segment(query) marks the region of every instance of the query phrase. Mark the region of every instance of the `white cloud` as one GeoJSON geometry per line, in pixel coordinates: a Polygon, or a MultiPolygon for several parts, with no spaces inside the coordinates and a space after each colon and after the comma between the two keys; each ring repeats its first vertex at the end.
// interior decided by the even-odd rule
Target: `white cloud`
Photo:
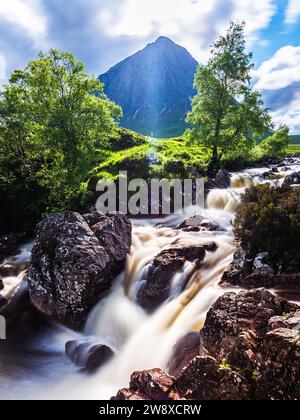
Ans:
{"type": "Polygon", "coordinates": [[[288,125],[292,133],[299,133],[300,129],[300,46],[295,46],[287,45],[276,51],[272,58],[262,63],[260,67],[252,73],[256,79],[254,87],[262,92],[272,111],[271,114],[275,123],[278,125],[283,123],[288,125]]]}
{"type": "Polygon", "coordinates": [[[99,21],[104,32],[111,37],[128,36],[144,38],[149,37],[153,38],[158,35],[170,36],[174,41],[184,45],[200,62],[205,62],[209,55],[209,47],[219,33],[225,31],[230,20],[247,22],[246,33],[249,44],[258,40],[258,31],[269,26],[270,20],[276,11],[275,0],[253,0],[249,2],[237,0],[186,0],[124,0],[118,14],[112,13],[109,8],[103,7],[99,14],[99,21]]]}
{"type": "Polygon", "coordinates": [[[0,54],[0,82],[6,79],[6,60],[4,56],[5,55],[0,54]]]}
{"type": "Polygon", "coordinates": [[[296,82],[300,82],[300,46],[293,47],[295,46],[288,45],[283,47],[278,50],[271,59],[264,62],[261,65],[253,74],[257,80],[255,85],[256,89],[263,90],[272,90],[284,88],[296,82]]]}
{"type": "Polygon", "coordinates": [[[300,130],[300,91],[296,92],[291,102],[279,109],[271,113],[273,120],[278,127],[281,124],[286,124],[290,128],[291,134],[299,134],[300,130]]]}
{"type": "Polygon", "coordinates": [[[289,0],[288,3],[285,14],[285,23],[288,24],[293,24],[297,23],[297,22],[300,17],[300,1],[298,0],[289,0]]]}
{"type": "Polygon", "coordinates": [[[22,29],[25,33],[33,42],[35,47],[39,47],[43,45],[47,30],[47,20],[42,11],[40,0],[11,0],[9,1],[1,1],[0,6],[0,19],[5,21],[12,25],[16,25],[22,29]]]}

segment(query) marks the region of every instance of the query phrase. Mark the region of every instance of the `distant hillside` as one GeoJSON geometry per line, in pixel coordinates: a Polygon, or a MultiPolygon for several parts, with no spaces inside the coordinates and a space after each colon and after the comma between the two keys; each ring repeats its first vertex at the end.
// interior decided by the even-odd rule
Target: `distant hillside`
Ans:
{"type": "Polygon", "coordinates": [[[160,37],[153,43],[149,44],[142,50],[121,62],[99,77],[104,84],[104,91],[110,99],[122,106],[124,115],[121,121],[121,126],[131,129],[146,135],[152,135],[156,137],[172,137],[181,135],[186,128],[185,118],[191,107],[191,100],[195,93],[193,86],[194,77],[198,64],[197,62],[186,49],[176,44],[168,38],[160,37]]]}
{"type": "Polygon", "coordinates": [[[291,135],[290,138],[290,144],[300,144],[300,135],[291,135]]]}

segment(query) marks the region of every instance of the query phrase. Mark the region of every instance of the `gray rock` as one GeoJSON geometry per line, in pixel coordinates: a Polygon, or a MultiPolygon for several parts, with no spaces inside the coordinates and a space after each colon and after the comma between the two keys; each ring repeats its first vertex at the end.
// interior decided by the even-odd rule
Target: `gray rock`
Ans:
{"type": "Polygon", "coordinates": [[[124,215],[116,213],[105,216],[96,212],[91,215],[82,216],[78,213],[67,212],[56,214],[41,222],[37,228],[37,237],[32,252],[28,278],[30,297],[32,303],[41,313],[54,320],[73,328],[81,328],[85,321],[89,311],[110,287],[114,277],[123,271],[127,255],[131,245],[131,224],[128,218],[124,215]]]}

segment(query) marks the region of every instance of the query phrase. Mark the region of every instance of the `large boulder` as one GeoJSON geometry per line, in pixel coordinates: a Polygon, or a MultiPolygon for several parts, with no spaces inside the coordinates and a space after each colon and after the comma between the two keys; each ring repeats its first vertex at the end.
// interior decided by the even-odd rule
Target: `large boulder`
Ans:
{"type": "Polygon", "coordinates": [[[300,400],[300,326],[299,317],[295,322],[296,325],[291,329],[287,328],[282,328],[276,329],[267,333],[261,350],[263,362],[258,371],[257,384],[257,399],[270,399],[277,400],[281,399],[296,400],[300,400]]]}
{"type": "MultiPolygon", "coordinates": [[[[168,249],[164,250],[151,261],[146,271],[146,278],[141,280],[141,285],[137,294],[137,301],[146,311],[153,311],[160,305],[170,297],[174,275],[181,270],[186,262],[196,262],[199,267],[204,259],[207,251],[214,251],[217,247],[215,243],[209,243],[203,245],[193,244],[181,245],[168,249]]],[[[186,285],[188,278],[179,285],[177,292],[181,292],[186,285]]]]}
{"type": "Polygon", "coordinates": [[[211,355],[221,362],[225,360],[235,367],[243,367],[251,365],[253,359],[253,355],[258,345],[268,330],[268,323],[270,318],[295,311],[296,306],[272,294],[264,289],[256,289],[248,292],[244,291],[237,294],[232,292],[227,293],[217,300],[208,312],[204,328],[201,331],[201,346],[211,355]]]}
{"type": "Polygon", "coordinates": [[[83,370],[90,372],[92,372],[96,370],[109,361],[113,357],[114,353],[112,349],[106,345],[100,343],[95,339],[88,338],[80,340],[75,340],[67,342],[65,346],[65,352],[67,357],[77,366],[83,370]]]}
{"type": "Polygon", "coordinates": [[[250,256],[241,246],[238,247],[230,264],[225,270],[221,280],[220,285],[225,287],[230,285],[239,286],[246,289],[250,289],[261,288],[283,290],[296,291],[300,289],[300,282],[299,261],[296,261],[296,258],[290,258],[289,264],[288,268],[282,269],[279,273],[275,273],[274,269],[268,264],[268,253],[261,253],[255,256],[250,256]]]}
{"type": "Polygon", "coordinates": [[[83,216],[78,213],[65,212],[56,214],[41,222],[37,228],[37,236],[32,252],[28,278],[30,297],[31,301],[35,308],[51,319],[76,329],[82,327],[89,311],[110,287],[114,277],[123,271],[128,253],[131,245],[131,223],[125,215],[115,213],[105,216],[97,212],[83,216]]]}

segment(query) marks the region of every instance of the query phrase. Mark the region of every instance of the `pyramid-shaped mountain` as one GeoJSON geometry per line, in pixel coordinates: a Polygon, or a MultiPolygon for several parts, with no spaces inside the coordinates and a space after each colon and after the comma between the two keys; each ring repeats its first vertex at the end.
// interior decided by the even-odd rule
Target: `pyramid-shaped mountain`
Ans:
{"type": "Polygon", "coordinates": [[[193,86],[194,77],[198,64],[197,62],[186,49],[176,44],[167,37],[160,37],[153,43],[148,44],[145,48],[111,68],[108,72],[100,76],[100,80],[105,85],[104,90],[108,97],[123,108],[123,117],[121,121],[121,126],[132,129],[145,135],[157,137],[168,137],[181,135],[186,127],[185,118],[191,107],[191,99],[195,93],[193,86]]]}

